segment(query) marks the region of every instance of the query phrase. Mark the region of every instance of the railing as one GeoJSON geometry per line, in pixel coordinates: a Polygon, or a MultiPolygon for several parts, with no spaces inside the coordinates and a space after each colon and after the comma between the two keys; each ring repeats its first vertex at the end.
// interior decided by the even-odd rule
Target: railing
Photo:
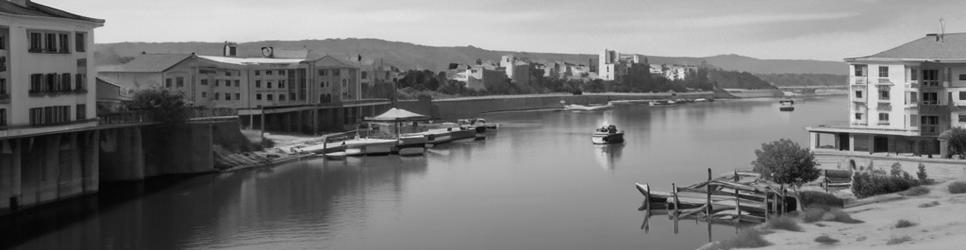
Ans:
{"type": "Polygon", "coordinates": [[[868,77],[862,76],[853,76],[851,80],[853,86],[854,85],[867,85],[868,83],[868,77]]]}
{"type": "Polygon", "coordinates": [[[189,109],[188,118],[201,118],[210,117],[231,116],[237,116],[238,114],[237,110],[232,108],[193,108],[189,109]]]}
{"type": "MultiPolygon", "coordinates": [[[[124,111],[126,112],[103,113],[98,115],[101,125],[120,124],[149,123],[159,121],[149,111],[124,111]]],[[[230,108],[188,108],[186,117],[187,119],[216,117],[227,116],[237,116],[237,110],[230,108]]]]}
{"type": "Polygon", "coordinates": [[[937,80],[922,80],[921,88],[935,88],[944,87],[942,83],[941,85],[941,82],[937,80]]]}
{"type": "Polygon", "coordinates": [[[906,88],[911,90],[912,89],[919,89],[921,85],[918,80],[913,80],[906,83],[906,88]]]}

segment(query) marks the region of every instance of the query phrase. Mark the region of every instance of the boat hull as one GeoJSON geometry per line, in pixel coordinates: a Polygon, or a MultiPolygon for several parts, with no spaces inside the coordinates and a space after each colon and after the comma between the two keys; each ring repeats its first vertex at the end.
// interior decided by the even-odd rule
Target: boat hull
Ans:
{"type": "Polygon", "coordinates": [[[617,133],[595,133],[592,137],[592,142],[595,144],[616,144],[624,142],[624,132],[619,132],[617,133]]]}

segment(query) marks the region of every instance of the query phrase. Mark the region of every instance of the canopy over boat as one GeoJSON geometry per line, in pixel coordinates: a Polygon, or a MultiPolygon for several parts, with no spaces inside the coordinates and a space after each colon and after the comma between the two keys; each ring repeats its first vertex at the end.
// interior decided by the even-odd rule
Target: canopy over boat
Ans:
{"type": "Polygon", "coordinates": [[[367,121],[380,122],[395,122],[418,121],[423,121],[431,119],[427,116],[402,109],[396,108],[394,107],[383,113],[377,116],[373,117],[366,117],[365,120],[367,121]]]}

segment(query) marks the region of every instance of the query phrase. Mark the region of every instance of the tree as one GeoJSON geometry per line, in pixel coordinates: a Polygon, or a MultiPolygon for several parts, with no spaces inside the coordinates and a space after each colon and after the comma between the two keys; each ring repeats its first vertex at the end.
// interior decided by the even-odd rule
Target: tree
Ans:
{"type": "Polygon", "coordinates": [[[966,155],[966,129],[958,127],[948,130],[948,148],[951,155],[959,155],[961,156],[966,155]]]}
{"type": "Polygon", "coordinates": [[[127,106],[129,110],[147,112],[154,120],[165,123],[181,123],[188,119],[188,109],[181,93],[162,88],[151,88],[136,92],[131,103],[127,106]]]}
{"type": "Polygon", "coordinates": [[[782,139],[769,143],[762,144],[762,148],[755,151],[757,158],[752,164],[755,171],[759,173],[765,178],[780,184],[792,184],[798,186],[817,179],[819,175],[819,170],[815,167],[816,163],[814,158],[814,154],[807,148],[802,148],[799,144],[794,142],[789,139],[782,139]]]}

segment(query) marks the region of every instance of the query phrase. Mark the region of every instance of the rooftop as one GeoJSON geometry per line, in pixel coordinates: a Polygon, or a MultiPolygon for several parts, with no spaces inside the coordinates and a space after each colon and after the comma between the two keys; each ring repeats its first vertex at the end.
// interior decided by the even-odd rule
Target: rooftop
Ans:
{"type": "Polygon", "coordinates": [[[2,0],[0,3],[0,13],[28,16],[60,18],[90,22],[101,24],[105,22],[103,19],[99,19],[83,16],[58,9],[41,4],[35,3],[32,1],[26,1],[24,6],[6,0],[2,0]]]}
{"type": "Polygon", "coordinates": [[[246,65],[273,64],[298,64],[305,59],[291,59],[269,58],[263,58],[257,57],[249,58],[233,57],[213,56],[199,55],[198,57],[204,59],[227,64],[246,65]]]}
{"type": "Polygon", "coordinates": [[[893,60],[966,60],[966,33],[947,33],[942,35],[930,34],[923,37],[882,52],[870,56],[854,58],[847,58],[846,61],[859,60],[865,59],[870,60],[880,59],[893,60]]]}
{"type": "Polygon", "coordinates": [[[162,72],[192,56],[191,54],[141,54],[132,60],[122,65],[110,65],[98,67],[98,71],[103,72],[162,72]]]}

